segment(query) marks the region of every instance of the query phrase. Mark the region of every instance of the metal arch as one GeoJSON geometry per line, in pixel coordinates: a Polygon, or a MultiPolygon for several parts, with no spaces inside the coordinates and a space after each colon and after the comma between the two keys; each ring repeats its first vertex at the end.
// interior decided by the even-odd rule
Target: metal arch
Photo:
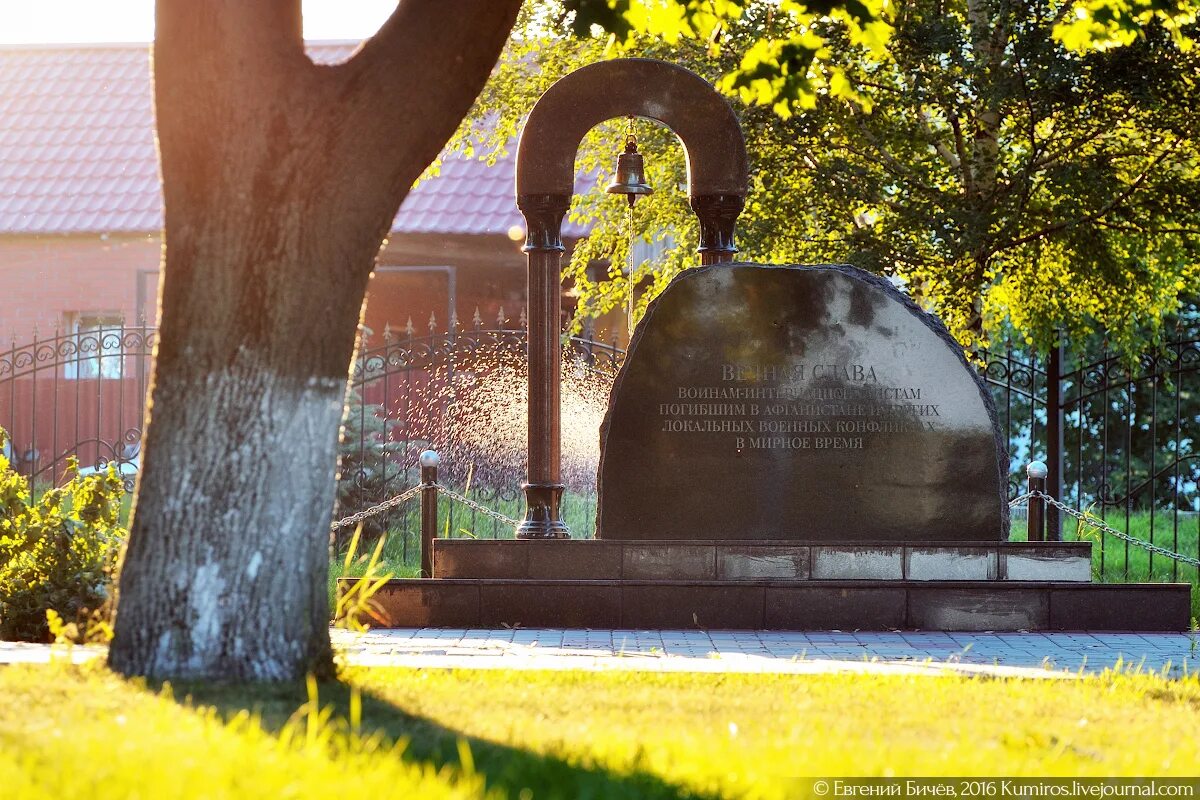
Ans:
{"type": "Polygon", "coordinates": [[[536,101],[519,140],[516,170],[516,195],[574,195],[575,157],[582,138],[594,126],[609,119],[633,115],[654,120],[670,128],[683,143],[687,164],[688,190],[690,197],[721,195],[746,196],[748,184],[748,157],[742,129],[730,105],[705,79],[682,67],[657,60],[632,58],[606,61],[588,65],[558,80],[536,101]]]}
{"type": "Polygon", "coordinates": [[[621,59],[588,65],[560,79],[536,102],[519,140],[516,170],[516,203],[525,218],[528,286],[528,482],[524,485],[527,503],[525,520],[517,527],[517,538],[567,538],[570,534],[559,510],[564,485],[561,481],[560,315],[561,311],[561,223],[574,192],[575,156],[584,134],[601,121],[624,116],[639,116],[663,123],[679,137],[685,150],[690,204],[698,218],[700,238],[698,251],[702,265],[732,262],[736,221],[744,206],[748,181],[748,158],[741,128],[730,106],[706,81],[684,68],[650,59],[621,59]]]}

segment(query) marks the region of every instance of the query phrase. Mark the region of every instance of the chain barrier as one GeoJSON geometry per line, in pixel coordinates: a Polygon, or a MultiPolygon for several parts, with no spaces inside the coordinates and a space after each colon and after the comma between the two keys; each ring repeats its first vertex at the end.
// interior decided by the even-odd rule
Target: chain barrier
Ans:
{"type": "MultiPolygon", "coordinates": [[[[422,483],[410,488],[401,494],[337,521],[330,526],[332,532],[355,524],[363,520],[383,513],[399,506],[416,496],[424,487],[422,483]]],[[[440,493],[488,517],[511,527],[516,527],[518,521],[479,503],[440,484],[434,484],[440,493]]]]}
{"type": "Polygon", "coordinates": [[[1059,501],[1047,493],[1035,489],[1019,496],[1009,503],[1012,508],[1035,497],[1043,500],[1084,524],[1155,554],[1195,567],[1200,568],[1200,559],[1181,554],[1129,535],[1125,532],[1114,529],[1099,519],[1079,511],[1059,501]]]}
{"type": "Polygon", "coordinates": [[[1034,496],[1033,493],[1027,492],[1020,495],[1009,502],[1009,507],[1015,509],[1027,502],[1030,498],[1034,496]]]}
{"type": "Polygon", "coordinates": [[[423,486],[417,485],[394,497],[337,521],[331,525],[331,531],[335,531],[355,524],[367,518],[381,514],[402,504],[417,495],[423,486]]]}
{"type": "Polygon", "coordinates": [[[518,520],[510,518],[503,514],[488,508],[473,500],[448,488],[441,484],[435,484],[440,492],[444,494],[451,499],[456,501],[488,517],[512,527],[518,526],[518,520]]]}

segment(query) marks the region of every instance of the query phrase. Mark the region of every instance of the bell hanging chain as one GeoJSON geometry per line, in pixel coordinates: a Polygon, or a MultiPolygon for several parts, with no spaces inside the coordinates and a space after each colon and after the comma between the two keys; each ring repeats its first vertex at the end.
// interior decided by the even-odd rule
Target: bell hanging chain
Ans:
{"type": "Polygon", "coordinates": [[[631,202],[627,208],[627,300],[626,304],[627,318],[627,331],[628,343],[632,343],[634,324],[634,287],[635,283],[634,274],[634,209],[631,202]]]}
{"type": "MultiPolygon", "coordinates": [[[[627,214],[627,301],[626,305],[627,317],[627,342],[632,343],[634,324],[634,254],[633,250],[634,242],[634,205],[638,195],[628,194],[627,214]]],[[[637,143],[635,127],[635,117],[629,116],[627,120],[625,148],[627,152],[636,151],[637,143]]]]}

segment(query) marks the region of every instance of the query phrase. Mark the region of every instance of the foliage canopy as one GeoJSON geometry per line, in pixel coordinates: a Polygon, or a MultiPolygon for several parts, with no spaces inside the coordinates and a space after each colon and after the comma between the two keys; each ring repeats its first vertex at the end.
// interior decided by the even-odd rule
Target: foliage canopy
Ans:
{"type": "MultiPolygon", "coordinates": [[[[1147,23],[1127,45],[1076,52],[1065,45],[1060,26],[1073,5],[1052,0],[1017,3],[919,0],[880,9],[889,30],[883,50],[847,20],[848,10],[801,22],[765,1],[742,3],[711,38],[655,39],[633,24],[621,52],[679,62],[727,90],[745,130],[752,163],[751,193],[739,226],[740,258],[766,262],[848,262],[898,279],[925,305],[935,309],[964,345],[973,348],[1011,327],[1029,342],[1045,347],[1061,328],[1073,343],[1102,330],[1112,348],[1131,353],[1157,338],[1182,298],[1200,293],[1200,145],[1199,56],[1190,43],[1196,26],[1147,23]],[[812,81],[790,115],[735,77],[764,41],[796,35],[821,37],[823,82],[812,81]]],[[[525,13],[495,75],[454,142],[463,151],[493,154],[514,143],[524,116],[554,79],[615,52],[609,38],[568,38],[544,5],[525,13]]],[[[683,193],[684,163],[677,140],[664,129],[639,122],[636,128],[655,194],[636,205],[634,226],[641,238],[665,240],[665,253],[634,266],[633,281],[639,291],[637,314],[681,270],[695,263],[696,223],[683,193]]],[[[576,322],[623,306],[628,293],[629,227],[619,199],[580,186],[571,217],[592,226],[593,234],[575,249],[568,272],[580,297],[576,322]],[[608,264],[607,274],[596,274],[595,263],[608,264]]],[[[619,121],[598,127],[583,143],[576,166],[603,186],[625,125],[619,121]]]]}
{"type": "MultiPolygon", "coordinates": [[[[785,119],[796,105],[809,109],[818,91],[854,92],[841,68],[831,61],[830,39],[824,29],[830,21],[840,24],[854,44],[866,46],[875,56],[885,57],[888,41],[895,31],[892,17],[904,13],[905,0],[772,0],[768,7],[772,18],[780,21],[779,27],[768,27],[736,64],[726,70],[722,84],[725,89],[736,89],[744,101],[771,105],[785,119]]],[[[686,38],[709,43],[710,48],[719,49],[722,36],[761,4],[758,0],[563,0],[553,17],[578,37],[607,35],[610,46],[636,48],[639,38],[659,39],[672,46],[686,38]]],[[[1195,44],[1195,32],[1189,29],[1200,13],[1198,0],[1068,0],[1055,4],[1052,35],[1067,48],[1078,53],[1132,44],[1154,25],[1167,30],[1180,49],[1188,49],[1195,44]]],[[[1011,4],[1006,0],[975,0],[976,8],[1003,11],[1011,4]]]]}

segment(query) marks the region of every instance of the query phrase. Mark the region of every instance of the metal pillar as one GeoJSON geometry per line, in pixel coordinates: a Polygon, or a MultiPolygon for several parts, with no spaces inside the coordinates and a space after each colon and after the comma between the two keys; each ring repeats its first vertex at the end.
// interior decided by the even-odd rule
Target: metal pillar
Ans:
{"type": "Polygon", "coordinates": [[[560,79],[534,104],[519,140],[516,170],[517,205],[526,218],[529,291],[528,361],[529,365],[529,451],[526,518],[517,526],[517,538],[568,538],[569,532],[559,513],[563,489],[560,473],[560,309],[561,223],[574,190],[575,158],[582,137],[597,124],[609,119],[634,116],[658,121],[674,131],[683,143],[688,164],[688,193],[701,223],[701,260],[704,265],[733,260],[733,224],[741,210],[748,185],[748,157],[739,122],[728,103],[708,82],[684,68],[649,59],[614,59],[586,66],[560,79]]]}
{"type": "Polygon", "coordinates": [[[690,198],[690,204],[700,223],[700,241],[698,249],[702,265],[732,262],[736,251],[734,240],[734,232],[737,219],[744,207],[746,196],[731,194],[694,196],[690,198]]]}
{"type": "MultiPolygon", "coordinates": [[[[1034,542],[1046,541],[1045,519],[1047,506],[1046,501],[1040,496],[1031,496],[1027,502],[1027,541],[1034,542]]],[[[1033,460],[1027,467],[1028,489],[1029,493],[1046,491],[1047,466],[1042,462],[1033,460]]]]}
{"type": "Polygon", "coordinates": [[[432,556],[433,542],[437,535],[438,513],[438,496],[437,477],[440,458],[437,452],[432,450],[425,450],[420,454],[421,482],[420,502],[421,530],[420,554],[421,560],[421,578],[433,578],[433,560],[432,556]]]}
{"type": "MultiPolygon", "coordinates": [[[[1064,417],[1062,393],[1063,367],[1063,346],[1060,333],[1056,333],[1056,341],[1050,352],[1047,364],[1047,472],[1045,492],[1063,502],[1064,430],[1064,417]]],[[[1051,507],[1046,510],[1046,538],[1050,541],[1061,541],[1062,516],[1058,509],[1051,507]]]]}
{"type": "Polygon", "coordinates": [[[527,500],[526,517],[517,527],[516,536],[522,539],[566,539],[571,535],[561,516],[560,505],[564,486],[561,482],[560,384],[561,362],[561,259],[564,248],[560,236],[562,219],[569,207],[570,196],[552,194],[518,195],[517,204],[526,220],[527,239],[523,249],[527,256],[529,306],[528,327],[528,482],[523,485],[527,500]]]}

